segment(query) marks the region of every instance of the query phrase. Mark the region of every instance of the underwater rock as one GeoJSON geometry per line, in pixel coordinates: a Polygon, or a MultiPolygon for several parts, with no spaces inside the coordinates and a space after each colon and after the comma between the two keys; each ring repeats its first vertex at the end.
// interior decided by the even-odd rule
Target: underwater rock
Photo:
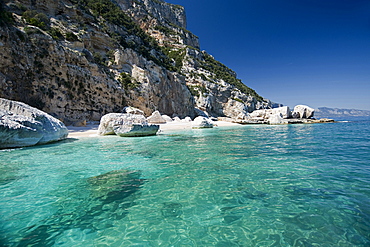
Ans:
{"type": "Polygon", "coordinates": [[[325,189],[317,188],[308,188],[296,186],[286,186],[283,190],[289,194],[287,195],[293,199],[300,198],[305,198],[326,199],[331,199],[343,194],[336,192],[331,192],[325,189]]]}
{"type": "Polygon", "coordinates": [[[163,203],[163,207],[161,208],[161,212],[164,217],[167,218],[180,218],[183,212],[182,209],[182,205],[179,203],[169,202],[165,202],[167,203],[163,203]]]}
{"type": "Polygon", "coordinates": [[[74,187],[69,192],[66,199],[56,201],[61,204],[56,206],[60,208],[52,215],[38,224],[25,229],[17,246],[53,246],[60,235],[71,229],[78,229],[93,232],[109,227],[114,227],[114,220],[122,220],[127,214],[127,209],[134,205],[140,188],[146,180],[140,178],[141,171],[115,170],[107,173],[86,179],[80,186],[74,187]],[[79,195],[75,198],[70,198],[70,195],[79,195]],[[80,191],[89,193],[79,193],[80,191]]]}
{"type": "Polygon", "coordinates": [[[242,218],[242,216],[234,215],[227,215],[229,216],[225,216],[223,217],[223,221],[227,224],[233,223],[233,222],[238,220],[242,218]]]}
{"type": "Polygon", "coordinates": [[[141,185],[142,185],[144,180],[140,178],[142,172],[136,171],[119,170],[116,170],[100,175],[92,177],[87,180],[90,186],[89,187],[93,197],[108,203],[116,201],[126,197],[138,190],[141,185]]]}

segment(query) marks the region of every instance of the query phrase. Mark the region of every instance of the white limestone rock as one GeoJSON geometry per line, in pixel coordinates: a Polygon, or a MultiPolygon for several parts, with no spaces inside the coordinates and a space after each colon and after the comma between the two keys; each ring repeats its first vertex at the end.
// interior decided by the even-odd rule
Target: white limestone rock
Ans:
{"type": "Polygon", "coordinates": [[[166,123],[166,121],[161,115],[159,111],[154,111],[151,116],[147,118],[147,119],[149,123],[158,124],[162,124],[166,123]]]}
{"type": "Polygon", "coordinates": [[[141,110],[137,108],[129,106],[125,107],[124,107],[122,111],[122,113],[125,113],[137,115],[143,115],[144,117],[144,112],[141,110]]]}
{"type": "Polygon", "coordinates": [[[266,115],[266,110],[264,109],[260,110],[256,110],[250,113],[249,116],[251,118],[261,118],[265,119],[266,115]]]}
{"type": "Polygon", "coordinates": [[[179,123],[181,122],[181,119],[180,118],[176,116],[176,117],[173,118],[173,121],[179,123]]]}
{"type": "Polygon", "coordinates": [[[282,114],[274,114],[269,117],[268,122],[270,125],[274,125],[285,124],[288,122],[283,118],[282,114]]]}
{"type": "Polygon", "coordinates": [[[162,115],[162,118],[167,122],[165,123],[173,122],[172,118],[166,115],[162,115]]]}
{"type": "Polygon", "coordinates": [[[100,124],[98,130],[98,135],[113,135],[115,134],[121,136],[146,136],[155,135],[159,129],[159,125],[155,125],[149,124],[146,118],[142,115],[123,113],[111,113],[104,115],[101,119],[100,124]]]}
{"type": "Polygon", "coordinates": [[[192,123],[192,128],[213,128],[214,124],[213,123],[210,119],[204,117],[198,116],[200,117],[196,117],[192,123]]]}
{"type": "Polygon", "coordinates": [[[289,107],[287,106],[283,106],[281,107],[275,108],[267,110],[267,111],[271,113],[271,115],[282,115],[280,116],[284,119],[287,119],[291,117],[291,112],[289,107]]]}
{"type": "Polygon", "coordinates": [[[9,148],[29,146],[62,140],[67,138],[68,134],[68,130],[62,122],[48,114],[35,108],[21,102],[14,101],[0,98],[0,148],[9,148]]]}
{"type": "Polygon", "coordinates": [[[182,122],[188,123],[192,122],[192,119],[191,118],[187,116],[186,118],[185,116],[185,118],[180,121],[182,122]]]}
{"type": "Polygon", "coordinates": [[[43,128],[40,122],[34,120],[34,119],[22,116],[15,116],[11,113],[0,110],[0,148],[11,148],[36,145],[42,137],[42,133],[36,130],[43,128]]]}
{"type": "Polygon", "coordinates": [[[129,125],[124,124],[120,125],[115,125],[113,128],[116,135],[123,137],[132,137],[147,136],[156,135],[159,129],[159,125],[152,125],[154,124],[147,125],[139,124],[135,124],[129,125]]]}
{"type": "Polygon", "coordinates": [[[281,115],[282,118],[287,119],[291,117],[291,113],[289,107],[287,106],[282,106],[284,107],[280,107],[271,109],[266,109],[256,110],[249,114],[249,118],[257,119],[258,118],[268,119],[273,116],[277,115],[281,115]]]}
{"type": "Polygon", "coordinates": [[[314,115],[314,109],[309,107],[305,105],[297,105],[296,107],[295,105],[292,115],[296,118],[312,118],[314,115]]]}

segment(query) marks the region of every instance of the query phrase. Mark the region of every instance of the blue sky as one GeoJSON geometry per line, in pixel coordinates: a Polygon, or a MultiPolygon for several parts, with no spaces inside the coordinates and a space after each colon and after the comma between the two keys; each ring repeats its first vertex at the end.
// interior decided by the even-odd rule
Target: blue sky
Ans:
{"type": "Polygon", "coordinates": [[[225,0],[167,0],[167,2],[184,6],[187,14],[188,29],[199,37],[201,48],[235,71],[245,84],[254,89],[262,96],[279,103],[292,107],[298,104],[305,104],[315,108],[323,106],[337,108],[350,108],[370,110],[370,0],[225,0]]]}

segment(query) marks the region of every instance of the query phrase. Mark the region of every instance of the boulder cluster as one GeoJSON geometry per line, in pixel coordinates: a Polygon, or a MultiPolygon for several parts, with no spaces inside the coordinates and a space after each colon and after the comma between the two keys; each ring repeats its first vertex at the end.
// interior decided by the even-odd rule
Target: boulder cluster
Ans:
{"type": "Polygon", "coordinates": [[[304,105],[296,105],[292,111],[290,109],[288,106],[284,106],[276,108],[268,109],[256,110],[249,114],[247,119],[237,121],[238,123],[245,124],[283,124],[306,123],[329,122],[335,121],[331,119],[322,119],[318,120],[314,118],[314,109],[308,106],[304,105]]]}
{"type": "MultiPolygon", "coordinates": [[[[213,128],[214,124],[213,120],[219,120],[235,122],[243,124],[281,124],[304,123],[313,123],[332,122],[335,120],[327,119],[323,119],[317,120],[313,118],[314,114],[314,109],[304,105],[296,105],[292,111],[286,106],[270,109],[256,110],[249,114],[247,119],[239,120],[241,119],[222,118],[214,119],[205,112],[198,110],[197,117],[193,120],[189,117],[181,119],[177,116],[172,118],[166,115],[162,115],[159,111],[155,111],[147,118],[142,110],[132,107],[125,107],[121,113],[110,113],[105,115],[101,118],[98,130],[98,135],[116,135],[124,137],[147,136],[156,135],[159,130],[159,124],[174,123],[189,123],[193,129],[204,128],[213,128]]],[[[38,145],[66,139],[68,135],[68,130],[62,122],[48,114],[42,111],[20,102],[0,98],[0,148],[11,148],[38,145]]]]}
{"type": "Polygon", "coordinates": [[[202,116],[198,116],[193,121],[189,116],[182,119],[176,116],[177,117],[172,118],[166,115],[161,115],[160,111],[154,111],[151,116],[147,118],[144,116],[144,112],[139,109],[132,107],[125,107],[121,113],[111,113],[104,115],[101,119],[100,124],[98,130],[98,135],[116,135],[124,137],[147,136],[156,135],[159,129],[159,124],[174,123],[190,123],[193,128],[212,128],[214,125],[212,120],[207,117],[202,116]]]}

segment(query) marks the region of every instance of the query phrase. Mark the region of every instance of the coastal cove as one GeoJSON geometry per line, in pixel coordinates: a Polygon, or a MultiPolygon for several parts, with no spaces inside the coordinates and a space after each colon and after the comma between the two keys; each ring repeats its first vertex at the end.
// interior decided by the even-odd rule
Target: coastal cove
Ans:
{"type": "MultiPolygon", "coordinates": [[[[123,138],[116,136],[73,136],[61,142],[39,146],[1,151],[0,197],[0,245],[13,246],[190,246],[368,246],[370,242],[370,212],[368,206],[370,202],[370,180],[369,159],[370,133],[369,120],[320,124],[219,126],[212,129],[165,129],[156,136],[132,138],[123,138]]],[[[82,133],[75,127],[74,133],[82,133]]]]}

